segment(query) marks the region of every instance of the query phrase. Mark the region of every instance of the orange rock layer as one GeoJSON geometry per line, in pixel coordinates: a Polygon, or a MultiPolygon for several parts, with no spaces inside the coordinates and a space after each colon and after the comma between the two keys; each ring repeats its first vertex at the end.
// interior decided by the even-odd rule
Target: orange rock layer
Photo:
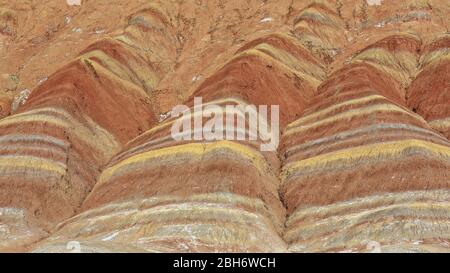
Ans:
{"type": "MultiPolygon", "coordinates": [[[[0,52],[3,62],[0,68],[0,251],[65,252],[69,241],[79,241],[84,252],[365,252],[375,242],[383,252],[448,252],[450,248],[450,39],[447,1],[383,1],[377,6],[366,0],[250,1],[118,1],[117,7],[100,0],[70,7],[61,1],[44,1],[32,9],[27,1],[0,1],[0,52]],[[202,108],[215,103],[226,114],[228,105],[279,105],[281,140],[277,151],[260,151],[260,140],[175,140],[170,133],[176,118],[166,116],[173,106],[182,103],[194,110],[195,97],[202,97],[202,108]],[[28,25],[37,18],[44,22],[31,29],[28,25]]],[[[246,117],[244,135],[250,136],[251,120],[246,117]]]]}

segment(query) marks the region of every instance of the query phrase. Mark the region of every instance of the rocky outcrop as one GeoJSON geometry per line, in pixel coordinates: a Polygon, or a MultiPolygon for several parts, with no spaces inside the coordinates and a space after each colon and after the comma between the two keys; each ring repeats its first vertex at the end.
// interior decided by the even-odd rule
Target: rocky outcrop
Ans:
{"type": "MultiPolygon", "coordinates": [[[[1,246],[5,250],[14,250],[18,247],[26,246],[46,236],[56,224],[74,214],[95,184],[102,168],[125,143],[156,124],[156,117],[152,110],[150,98],[146,91],[151,92],[152,85],[158,81],[158,77],[150,78],[160,70],[151,64],[151,60],[145,59],[140,49],[131,50],[125,45],[116,43],[116,39],[126,39],[131,44],[133,40],[124,35],[115,39],[104,39],[90,46],[80,54],[78,58],[61,68],[46,81],[32,92],[25,103],[16,114],[0,120],[0,132],[3,144],[2,153],[0,186],[1,190],[0,205],[4,211],[1,216],[5,226],[1,246]]],[[[132,25],[125,29],[139,35],[146,35],[148,30],[132,25]]],[[[139,39],[143,42],[162,38],[151,34],[147,40],[139,39]]],[[[153,45],[168,49],[155,41],[153,45]]]]}
{"type": "Polygon", "coordinates": [[[447,34],[432,41],[424,46],[423,54],[420,60],[420,68],[422,69],[408,89],[408,103],[410,108],[422,116],[427,120],[431,127],[440,132],[448,138],[450,138],[450,85],[446,75],[450,75],[450,36],[447,34]]]}
{"type": "MultiPolygon", "coordinates": [[[[375,85],[373,80],[367,83],[365,75],[371,75],[365,67],[356,68],[351,65],[331,76],[319,89],[318,101],[305,111],[301,118],[288,125],[284,135],[281,151],[283,158],[281,193],[289,215],[286,225],[285,239],[292,251],[358,251],[365,250],[369,241],[377,241],[385,251],[404,251],[445,250],[445,235],[448,230],[446,189],[449,185],[449,142],[444,137],[433,131],[424,119],[394,100],[399,96],[393,85],[375,85]],[[366,73],[357,73],[354,69],[360,69],[366,73]]],[[[383,80],[374,73],[371,78],[383,80]]]]}
{"type": "MultiPolygon", "coordinates": [[[[0,0],[0,53],[3,61],[0,68],[0,251],[65,252],[69,241],[79,241],[83,252],[310,252],[369,251],[374,243],[383,251],[448,251],[450,216],[449,68],[448,5],[445,1],[367,1],[363,0],[319,1],[124,1],[71,1],[13,2],[0,0]],[[174,138],[172,128],[179,120],[170,109],[180,103],[186,104],[190,114],[180,121],[209,123],[201,113],[213,105],[223,113],[243,117],[244,130],[237,132],[244,140],[198,137],[199,130],[187,131],[174,138]],[[257,126],[245,108],[251,105],[279,105],[281,143],[276,151],[261,150],[262,140],[250,137],[256,132],[263,135],[267,128],[257,126]]],[[[234,134],[234,128],[224,128],[223,134],[234,134]]]]}

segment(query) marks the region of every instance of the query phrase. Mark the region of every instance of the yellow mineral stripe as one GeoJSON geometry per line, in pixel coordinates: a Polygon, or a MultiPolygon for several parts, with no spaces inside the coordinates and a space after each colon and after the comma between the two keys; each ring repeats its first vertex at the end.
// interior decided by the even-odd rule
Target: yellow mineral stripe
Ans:
{"type": "Polygon", "coordinates": [[[400,52],[395,52],[395,54],[388,50],[384,48],[370,48],[360,53],[352,59],[355,60],[370,61],[379,64],[383,66],[389,66],[389,67],[401,69],[401,67],[398,59],[401,58],[403,62],[407,61],[402,59],[411,59],[407,64],[406,69],[416,67],[416,61],[415,57],[412,53],[404,54],[400,54],[400,52]]]}
{"type": "Polygon", "coordinates": [[[337,27],[341,25],[334,17],[336,16],[324,12],[312,7],[311,7],[302,11],[297,17],[295,21],[297,21],[296,25],[293,27],[296,27],[298,23],[302,21],[301,19],[303,18],[314,19],[312,20],[322,23],[320,24],[331,25],[337,27]]]}
{"type": "Polygon", "coordinates": [[[90,146],[94,150],[100,150],[106,154],[110,154],[117,150],[119,145],[114,136],[94,122],[89,117],[85,116],[84,117],[86,124],[81,123],[75,119],[67,112],[63,110],[54,108],[47,107],[45,108],[35,109],[22,113],[16,114],[0,120],[0,128],[6,126],[14,124],[33,123],[45,123],[53,125],[57,127],[66,128],[73,128],[72,132],[81,140],[90,146]],[[46,111],[60,115],[55,117],[45,113],[46,111]],[[102,143],[102,145],[98,145],[98,143],[102,143]]]}
{"type": "Polygon", "coordinates": [[[62,176],[66,174],[66,168],[63,167],[61,163],[58,163],[54,161],[42,158],[27,156],[15,156],[13,157],[0,157],[0,168],[4,167],[13,169],[14,168],[23,168],[41,170],[50,171],[55,172],[62,176]]]}
{"type": "Polygon", "coordinates": [[[342,107],[351,105],[360,104],[366,103],[375,100],[379,100],[383,99],[387,101],[387,100],[384,96],[378,95],[370,95],[362,98],[358,98],[346,101],[341,103],[335,104],[331,106],[304,116],[298,119],[287,126],[288,130],[292,128],[310,121],[310,120],[330,113],[342,107]]]}
{"type": "Polygon", "coordinates": [[[286,65],[292,69],[301,73],[310,75],[315,78],[319,81],[325,80],[326,75],[325,71],[319,67],[304,60],[302,61],[296,58],[291,54],[283,49],[277,48],[269,44],[265,43],[261,43],[253,48],[256,49],[270,56],[276,60],[286,65]]]}
{"type": "MultiPolygon", "coordinates": [[[[120,84],[125,87],[125,89],[129,92],[133,91],[134,92],[143,97],[148,97],[147,93],[143,90],[143,88],[137,85],[134,82],[126,80],[118,76],[103,66],[94,61],[90,60],[89,60],[96,71],[107,76],[109,79],[114,80],[119,84],[120,84]]],[[[82,61],[87,59],[80,58],[81,62],[82,61]]]]}
{"type": "Polygon", "coordinates": [[[421,117],[393,104],[376,104],[365,107],[354,109],[349,110],[345,112],[326,118],[320,120],[307,125],[297,127],[289,129],[285,132],[285,136],[306,131],[319,126],[336,122],[336,121],[341,120],[349,119],[353,117],[371,114],[375,112],[396,112],[405,114],[416,119],[422,123],[427,124],[421,117]]]}
{"type": "Polygon", "coordinates": [[[373,144],[342,150],[330,153],[323,154],[303,160],[291,163],[286,165],[283,171],[283,180],[285,180],[290,173],[296,172],[305,169],[316,167],[322,167],[326,165],[341,161],[345,161],[350,162],[356,160],[360,160],[363,158],[367,161],[368,159],[389,156],[398,155],[409,149],[419,149],[445,159],[446,161],[450,156],[450,147],[420,140],[410,139],[409,140],[405,140],[373,144]]]}
{"type": "Polygon", "coordinates": [[[227,64],[229,64],[239,58],[253,56],[262,59],[263,61],[267,61],[275,63],[282,69],[290,72],[296,75],[300,78],[303,79],[308,82],[311,86],[315,88],[322,83],[321,82],[321,81],[314,77],[308,74],[295,70],[272,56],[260,50],[253,48],[244,51],[234,56],[227,64]]]}
{"type": "Polygon", "coordinates": [[[9,125],[13,124],[17,124],[29,122],[36,122],[49,123],[55,125],[59,127],[67,127],[68,123],[67,122],[62,120],[58,120],[54,117],[48,115],[42,114],[37,114],[31,115],[31,112],[30,114],[17,116],[11,116],[11,118],[7,118],[1,121],[0,122],[0,127],[8,126],[9,125]]]}
{"type": "Polygon", "coordinates": [[[442,119],[430,121],[429,124],[432,128],[439,130],[445,130],[450,128],[450,117],[448,118],[442,119]]]}
{"type": "Polygon", "coordinates": [[[433,64],[437,63],[442,60],[445,60],[449,61],[450,59],[450,50],[449,48],[445,48],[443,49],[439,49],[431,52],[423,56],[420,61],[422,69],[423,68],[431,64],[433,64]]]}
{"type": "Polygon", "coordinates": [[[179,155],[180,154],[190,154],[194,156],[201,156],[216,150],[225,149],[242,155],[251,161],[262,174],[266,168],[265,160],[263,158],[258,152],[243,145],[228,141],[217,141],[219,142],[205,143],[193,143],[153,150],[130,157],[106,169],[101,176],[98,185],[108,180],[117,171],[129,165],[156,159],[162,157],[179,155]]]}
{"type": "Polygon", "coordinates": [[[139,49],[139,46],[131,39],[124,34],[118,36],[116,36],[115,39],[116,40],[126,45],[136,49],[139,49]]]}
{"type": "Polygon", "coordinates": [[[102,63],[100,64],[119,77],[121,77],[136,84],[141,84],[143,80],[149,87],[153,88],[159,81],[159,79],[155,73],[150,69],[143,70],[138,68],[142,68],[144,66],[134,63],[130,63],[133,67],[127,67],[120,63],[116,60],[103,52],[99,50],[94,50],[80,56],[80,60],[86,59],[90,59],[95,62],[95,58],[99,59],[102,63]]]}
{"type": "Polygon", "coordinates": [[[352,62],[355,63],[365,62],[369,63],[378,69],[384,71],[395,79],[400,80],[407,83],[412,82],[410,78],[416,69],[417,65],[416,56],[410,52],[402,51],[393,53],[383,48],[372,48],[364,51],[359,54],[352,59],[352,62]]]}

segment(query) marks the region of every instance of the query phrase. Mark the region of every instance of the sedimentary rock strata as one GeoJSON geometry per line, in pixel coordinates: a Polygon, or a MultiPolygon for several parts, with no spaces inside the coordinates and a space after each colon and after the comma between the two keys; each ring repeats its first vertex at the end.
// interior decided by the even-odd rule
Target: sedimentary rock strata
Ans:
{"type": "Polygon", "coordinates": [[[409,107],[426,119],[431,127],[440,132],[448,138],[450,137],[450,107],[448,102],[450,101],[450,84],[446,76],[450,74],[450,36],[447,34],[439,37],[425,45],[423,49],[423,53],[420,62],[420,72],[408,89],[408,101],[409,107]]]}
{"type": "Polygon", "coordinates": [[[319,89],[322,98],[308,109],[301,118],[288,125],[284,135],[281,151],[284,158],[283,163],[281,193],[289,215],[285,237],[292,251],[327,251],[358,250],[365,249],[368,241],[376,241],[388,250],[400,251],[439,248],[442,237],[435,238],[432,234],[444,234],[449,230],[445,217],[446,198],[442,196],[449,185],[449,160],[450,146],[446,138],[433,130],[422,117],[390,99],[383,92],[391,92],[393,98],[397,96],[395,88],[377,91],[377,87],[357,82],[357,73],[352,73],[352,77],[346,77],[341,74],[351,73],[352,69],[345,69],[330,77],[334,84],[324,83],[319,89]],[[336,90],[335,86],[343,86],[336,90]]]}
{"type": "Polygon", "coordinates": [[[368,1],[364,0],[252,1],[54,1],[0,1],[0,251],[64,252],[70,250],[69,242],[78,242],[85,252],[365,252],[376,246],[379,251],[449,252],[450,243],[450,111],[449,6],[447,1],[368,1]],[[252,105],[278,106],[280,126],[274,129],[268,116],[254,121],[249,112],[252,105]],[[261,149],[268,142],[257,138],[266,134],[270,129],[281,139],[277,150],[261,149]],[[224,116],[243,117],[229,127],[211,122],[212,114],[218,111],[224,116]],[[204,135],[203,127],[173,132],[174,126],[199,123],[211,129],[212,134],[204,135]],[[177,115],[170,109],[181,103],[190,115],[177,115]],[[243,138],[226,139],[227,134],[243,138]]]}
{"type": "MultiPolygon", "coordinates": [[[[96,185],[85,201],[82,208],[83,212],[77,217],[63,223],[56,236],[48,240],[40,250],[51,250],[58,247],[61,240],[73,239],[101,243],[106,240],[118,245],[130,245],[142,251],[220,251],[224,252],[245,251],[265,252],[270,251],[286,251],[286,246],[281,237],[283,230],[285,210],[278,196],[279,181],[277,177],[279,169],[279,160],[274,152],[263,153],[259,151],[259,145],[255,142],[212,141],[208,142],[191,140],[181,141],[174,140],[171,135],[171,126],[178,120],[172,117],[128,143],[121,153],[112,159],[99,178],[96,185]],[[97,218],[104,218],[101,222],[94,226],[89,224],[97,218]]],[[[225,105],[246,105],[243,101],[227,98],[211,102],[223,106],[226,113],[225,105]]],[[[193,119],[199,113],[193,112],[193,119]]],[[[116,246],[111,251],[119,250],[116,246]]],[[[198,132],[191,131],[192,136],[198,132]]]]}

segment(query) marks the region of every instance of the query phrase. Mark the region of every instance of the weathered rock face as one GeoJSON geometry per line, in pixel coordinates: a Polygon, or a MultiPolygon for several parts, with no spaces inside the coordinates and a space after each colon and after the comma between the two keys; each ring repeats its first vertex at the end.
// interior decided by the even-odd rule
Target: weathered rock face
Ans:
{"type": "MultiPolygon", "coordinates": [[[[79,241],[85,252],[282,252],[367,251],[374,241],[384,251],[449,251],[450,239],[450,74],[448,1],[368,1],[364,0],[320,1],[119,1],[0,1],[0,251],[67,252],[67,242],[79,241]],[[281,141],[277,151],[260,151],[260,140],[174,140],[171,129],[178,119],[166,115],[174,106],[183,102],[196,116],[195,97],[202,97],[202,107],[215,104],[226,114],[228,105],[279,105],[281,141]]],[[[252,122],[247,116],[243,135],[250,136],[252,122]]]]}
{"type": "Polygon", "coordinates": [[[439,245],[441,241],[432,234],[447,234],[448,198],[441,196],[448,189],[450,172],[448,158],[450,151],[448,140],[432,130],[423,118],[390,99],[388,94],[395,98],[398,90],[380,87],[365,83],[365,76],[360,80],[354,68],[350,66],[329,77],[332,84],[325,83],[319,88],[317,102],[307,109],[302,117],[289,125],[283,137],[284,142],[281,149],[284,159],[283,163],[281,192],[287,208],[288,217],[285,238],[292,251],[335,251],[365,248],[368,241],[378,241],[385,249],[402,250],[420,250],[439,245]],[[414,241],[421,241],[415,246],[414,241]],[[434,207],[435,203],[442,207],[434,207]]]}
{"type": "MultiPolygon", "coordinates": [[[[258,252],[285,251],[286,247],[281,237],[283,230],[285,211],[278,194],[279,181],[277,177],[279,168],[279,161],[275,153],[261,153],[256,143],[246,143],[226,141],[204,143],[199,141],[176,141],[172,139],[170,130],[173,120],[169,119],[160,125],[146,132],[128,144],[106,167],[93,190],[84,203],[82,209],[83,213],[65,223],[53,238],[49,238],[43,246],[44,250],[50,250],[68,238],[76,238],[84,241],[99,242],[108,240],[120,246],[129,244],[147,251],[254,251],[258,252]],[[105,220],[91,225],[99,216],[105,220]]],[[[243,102],[231,98],[215,102],[229,105],[243,102]]]]}
{"type": "Polygon", "coordinates": [[[408,89],[408,106],[427,120],[430,126],[450,139],[450,83],[447,76],[450,75],[450,35],[447,33],[425,45],[423,50],[423,54],[420,60],[420,72],[408,89]]]}

